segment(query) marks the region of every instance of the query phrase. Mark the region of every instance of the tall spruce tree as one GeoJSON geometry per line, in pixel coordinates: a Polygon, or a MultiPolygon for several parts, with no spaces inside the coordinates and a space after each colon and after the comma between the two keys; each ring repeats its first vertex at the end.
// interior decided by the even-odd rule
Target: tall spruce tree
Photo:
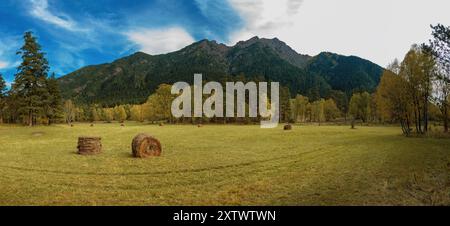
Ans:
{"type": "Polygon", "coordinates": [[[45,53],[42,52],[41,47],[38,43],[32,32],[26,32],[24,35],[24,46],[16,53],[22,57],[22,62],[18,68],[15,77],[14,83],[12,87],[12,91],[17,98],[19,105],[19,111],[29,126],[35,125],[37,121],[37,117],[44,111],[44,107],[48,104],[49,95],[47,87],[47,75],[49,68],[47,59],[45,57],[45,53]]]}
{"type": "Polygon", "coordinates": [[[287,87],[281,87],[280,90],[280,118],[282,122],[290,122],[291,118],[292,109],[291,108],[290,97],[291,99],[290,89],[287,87]]]}
{"type": "Polygon", "coordinates": [[[4,123],[3,122],[3,110],[5,106],[6,102],[6,93],[5,95],[6,89],[6,83],[1,73],[0,74],[0,124],[4,123]]]}
{"type": "Polygon", "coordinates": [[[53,123],[55,119],[60,118],[61,118],[63,113],[62,98],[59,85],[54,73],[50,78],[48,78],[46,83],[48,94],[48,99],[45,101],[44,112],[49,124],[53,123]]]}

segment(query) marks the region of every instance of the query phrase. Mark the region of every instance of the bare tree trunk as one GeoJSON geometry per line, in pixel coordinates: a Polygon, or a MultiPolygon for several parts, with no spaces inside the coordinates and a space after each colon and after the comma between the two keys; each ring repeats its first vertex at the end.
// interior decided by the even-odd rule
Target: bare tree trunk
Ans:
{"type": "Polygon", "coordinates": [[[404,119],[400,120],[402,131],[404,135],[408,135],[407,128],[406,128],[404,120],[402,120],[404,119]]]}
{"type": "Polygon", "coordinates": [[[428,116],[429,118],[428,113],[428,97],[425,98],[426,101],[424,106],[423,113],[424,128],[424,132],[427,133],[428,131],[428,119],[429,121],[428,116]]]}
{"type": "Polygon", "coordinates": [[[408,114],[406,116],[406,135],[409,136],[410,136],[411,131],[412,129],[410,127],[410,120],[408,114]]]}
{"type": "Polygon", "coordinates": [[[423,134],[422,127],[422,117],[420,113],[420,107],[418,107],[417,110],[417,125],[416,127],[420,129],[417,132],[417,133],[422,134],[423,134]]]}

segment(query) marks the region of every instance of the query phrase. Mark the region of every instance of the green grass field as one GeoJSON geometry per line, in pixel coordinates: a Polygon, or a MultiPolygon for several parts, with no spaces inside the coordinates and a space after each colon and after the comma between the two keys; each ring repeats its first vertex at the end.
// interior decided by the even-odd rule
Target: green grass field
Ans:
{"type": "Polygon", "coordinates": [[[352,130],[347,126],[295,126],[291,132],[280,129],[261,129],[257,126],[233,126],[207,125],[201,128],[189,125],[167,126],[163,127],[130,123],[124,127],[114,124],[98,124],[92,128],[87,124],[76,124],[73,128],[63,125],[30,128],[15,126],[0,126],[0,205],[450,205],[450,139],[408,138],[401,136],[399,127],[362,127],[352,130]],[[130,146],[132,138],[139,132],[149,133],[160,139],[163,146],[163,156],[147,159],[132,159],[130,146]],[[103,153],[96,156],[81,156],[76,154],[77,138],[84,135],[102,136],[103,153]]]}

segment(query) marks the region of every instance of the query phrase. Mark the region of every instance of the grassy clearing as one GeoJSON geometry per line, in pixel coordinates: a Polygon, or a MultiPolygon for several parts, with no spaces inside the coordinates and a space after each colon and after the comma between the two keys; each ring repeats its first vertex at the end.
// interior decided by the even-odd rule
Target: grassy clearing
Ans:
{"type": "Polygon", "coordinates": [[[98,124],[92,128],[87,124],[78,124],[71,128],[65,125],[30,128],[15,126],[0,126],[0,205],[7,205],[450,205],[450,139],[406,138],[401,136],[399,128],[385,127],[360,127],[354,131],[345,126],[295,126],[291,132],[280,129],[263,130],[256,126],[231,126],[209,125],[200,128],[188,125],[168,126],[163,127],[130,123],[121,128],[118,124],[98,124]],[[163,145],[163,157],[148,159],[132,159],[130,147],[132,138],[139,132],[146,132],[158,137],[163,145]],[[97,156],[80,156],[76,154],[77,137],[83,135],[102,136],[104,153],[97,156]]]}

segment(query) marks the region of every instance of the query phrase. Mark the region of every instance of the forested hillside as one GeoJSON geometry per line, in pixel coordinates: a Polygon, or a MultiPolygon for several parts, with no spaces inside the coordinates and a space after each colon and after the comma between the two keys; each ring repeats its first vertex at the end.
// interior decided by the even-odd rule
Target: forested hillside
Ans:
{"type": "Polygon", "coordinates": [[[333,90],[342,91],[350,98],[352,91],[373,91],[379,82],[383,69],[379,66],[366,60],[352,56],[348,57],[330,53],[322,53],[314,57],[299,54],[283,42],[277,39],[262,39],[255,37],[249,40],[240,42],[231,47],[213,41],[205,40],[197,42],[178,51],[166,54],[153,56],[140,52],[107,64],[85,67],[60,78],[59,80],[64,98],[73,100],[78,103],[95,103],[109,106],[131,103],[142,103],[154,92],[159,85],[165,83],[170,84],[180,81],[192,82],[194,73],[203,73],[204,80],[213,81],[276,81],[289,88],[291,95],[302,94],[314,100],[323,97],[328,97],[333,94],[333,90]]]}

